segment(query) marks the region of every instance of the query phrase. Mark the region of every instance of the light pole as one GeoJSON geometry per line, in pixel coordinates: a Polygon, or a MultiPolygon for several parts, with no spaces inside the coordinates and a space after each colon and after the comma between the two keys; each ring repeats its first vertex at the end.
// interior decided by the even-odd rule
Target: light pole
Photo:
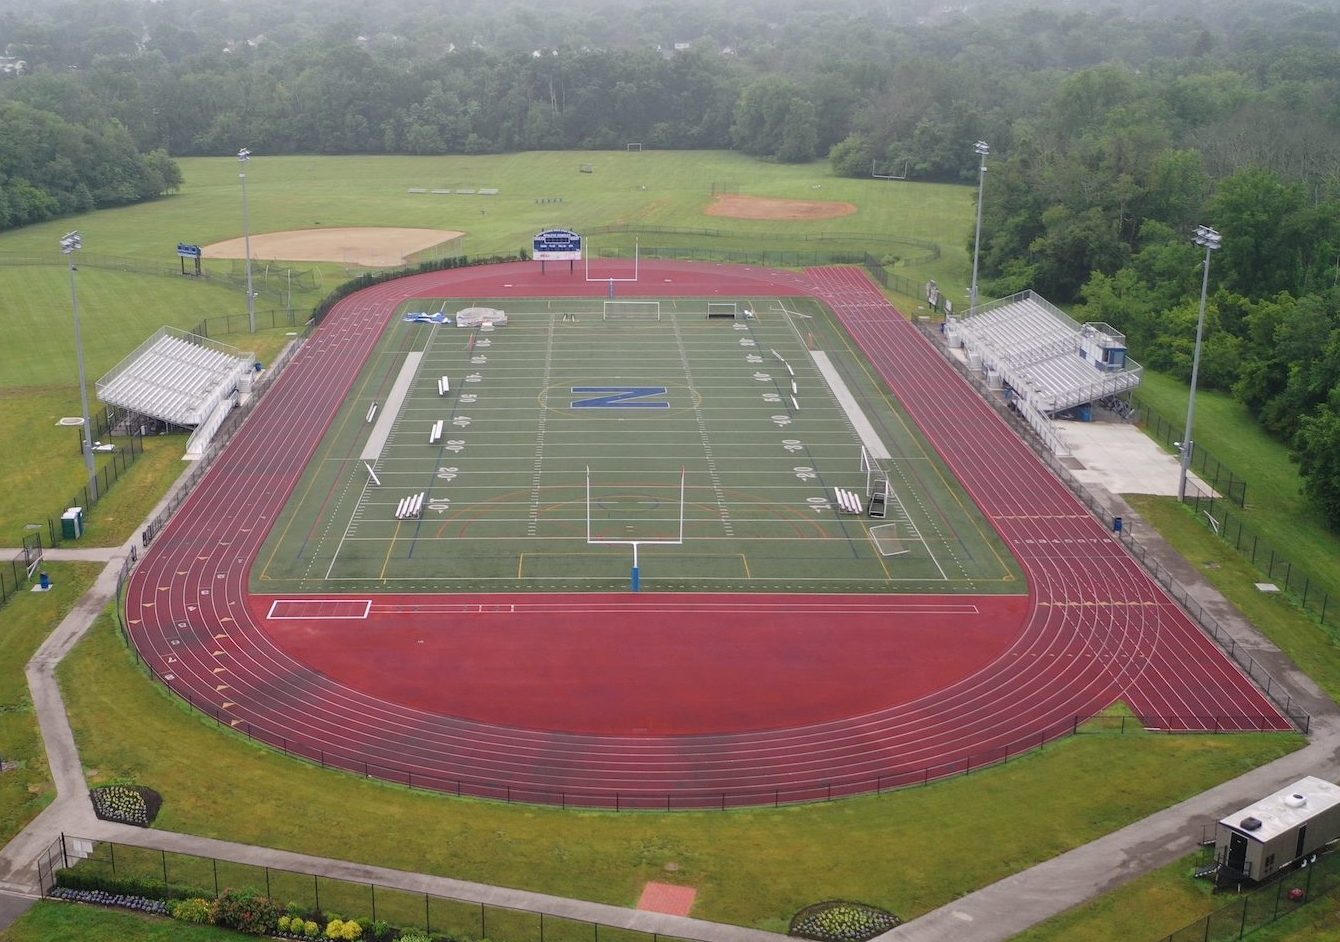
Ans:
{"type": "Polygon", "coordinates": [[[255,299],[253,290],[251,258],[249,236],[249,222],[246,179],[246,165],[252,155],[249,149],[244,148],[238,151],[237,157],[241,168],[239,175],[242,186],[244,241],[246,280],[247,306],[250,332],[255,333],[255,299]]]}
{"type": "Polygon", "coordinates": [[[986,142],[979,140],[974,145],[974,152],[980,157],[979,182],[973,255],[973,264],[970,297],[970,303],[969,314],[978,305],[978,268],[983,199],[985,175],[987,171],[986,158],[990,152],[989,146],[986,142]]]}
{"type": "Polygon", "coordinates": [[[82,236],[78,230],[68,233],[60,239],[61,251],[68,257],[79,383],[81,398],[83,429],[83,449],[88,478],[89,501],[96,501],[98,488],[91,430],[91,423],[76,285],[76,267],[73,253],[82,247],[82,236]]]}
{"type": "Polygon", "coordinates": [[[1180,447],[1180,469],[1178,491],[1179,501],[1185,501],[1187,480],[1193,449],[1193,431],[1197,383],[1207,302],[1208,282],[1211,252],[1220,248],[1222,241],[1221,236],[1216,230],[1203,225],[1197,227],[1193,240],[1194,244],[1205,248],[1202,287],[1197,325],[1185,432],[1180,447]]]}

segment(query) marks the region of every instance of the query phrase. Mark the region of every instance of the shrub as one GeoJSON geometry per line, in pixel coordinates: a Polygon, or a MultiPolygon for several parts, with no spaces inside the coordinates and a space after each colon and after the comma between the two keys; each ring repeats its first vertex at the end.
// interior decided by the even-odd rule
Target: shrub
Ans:
{"type": "Polygon", "coordinates": [[[418,929],[410,929],[403,932],[399,937],[399,942],[432,942],[427,933],[418,929]]]}
{"type": "Polygon", "coordinates": [[[288,932],[290,928],[291,917],[287,914],[283,914],[278,917],[277,924],[277,929],[282,933],[288,932]]]}
{"type": "Polygon", "coordinates": [[[170,909],[172,918],[181,921],[194,924],[210,924],[213,920],[213,901],[199,897],[195,897],[178,901],[170,909]]]}
{"type": "Polygon", "coordinates": [[[262,935],[271,931],[277,926],[279,907],[275,902],[248,888],[239,891],[229,890],[219,897],[216,903],[215,924],[247,934],[262,935]]]}
{"type": "Polygon", "coordinates": [[[330,920],[325,930],[326,937],[333,940],[338,940],[343,938],[343,934],[344,922],[337,917],[330,920]]]}
{"type": "Polygon", "coordinates": [[[96,890],[114,894],[139,896],[152,899],[185,899],[197,897],[211,897],[213,893],[202,888],[175,884],[165,884],[161,881],[128,876],[114,877],[91,870],[92,869],[64,869],[56,872],[55,885],[74,890],[96,890]]]}
{"type": "Polygon", "coordinates": [[[349,920],[344,923],[340,937],[347,942],[354,942],[362,937],[363,933],[363,928],[357,921],[349,920]]]}
{"type": "Polygon", "coordinates": [[[320,927],[317,922],[308,919],[303,925],[303,935],[310,939],[314,939],[318,937],[320,933],[320,927]]]}

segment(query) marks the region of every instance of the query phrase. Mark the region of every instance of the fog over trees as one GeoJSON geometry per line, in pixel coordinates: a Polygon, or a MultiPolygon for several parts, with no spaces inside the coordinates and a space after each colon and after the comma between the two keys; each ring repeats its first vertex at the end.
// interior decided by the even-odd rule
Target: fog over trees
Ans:
{"type": "Polygon", "coordinates": [[[836,173],[868,177],[873,166],[918,180],[976,182],[978,138],[991,144],[981,263],[987,295],[1030,289],[1127,331],[1136,354],[1157,369],[1188,375],[1198,296],[1200,255],[1187,236],[1198,222],[1221,230],[1202,379],[1241,398],[1297,455],[1319,507],[1340,527],[1340,98],[1340,2],[1334,0],[1039,2],[894,0],[568,0],[564,3],[393,0],[161,0],[0,0],[0,228],[166,194],[181,182],[171,156],[231,154],[244,145],[259,153],[473,154],[524,150],[621,148],[629,140],[660,149],[729,148],[770,160],[802,162],[825,156],[836,173]]]}

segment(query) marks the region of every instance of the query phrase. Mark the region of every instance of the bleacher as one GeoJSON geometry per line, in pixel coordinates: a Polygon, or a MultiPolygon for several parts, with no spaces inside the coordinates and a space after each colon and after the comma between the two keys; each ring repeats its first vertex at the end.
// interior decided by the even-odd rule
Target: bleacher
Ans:
{"type": "Polygon", "coordinates": [[[1125,336],[1103,323],[1081,324],[1029,290],[1019,294],[978,306],[965,316],[947,320],[946,333],[950,347],[963,347],[970,367],[985,371],[993,382],[1005,386],[1031,409],[1046,416],[1120,396],[1139,385],[1141,367],[1126,356],[1125,336]]]}
{"type": "Polygon", "coordinates": [[[96,385],[98,398],[127,412],[150,417],[180,427],[193,427],[209,420],[224,400],[230,399],[239,388],[248,388],[255,356],[191,334],[165,327],[161,329],[99,380],[96,385]]]}

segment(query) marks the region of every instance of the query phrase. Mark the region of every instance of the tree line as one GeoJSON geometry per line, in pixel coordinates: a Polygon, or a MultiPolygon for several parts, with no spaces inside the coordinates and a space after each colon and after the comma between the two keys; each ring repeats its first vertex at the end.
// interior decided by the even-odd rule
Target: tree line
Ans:
{"type": "Polygon", "coordinates": [[[807,161],[826,155],[835,173],[976,183],[975,140],[989,142],[981,261],[985,294],[999,296],[1026,288],[1126,331],[1135,355],[1157,369],[1189,375],[1201,259],[1187,237],[1198,223],[1221,230],[1201,380],[1238,397],[1297,454],[1308,488],[1333,525],[1340,528],[1340,221],[1340,15],[1335,0],[1271,0],[1206,7],[1197,0],[1119,0],[1078,10],[1058,0],[1025,0],[954,9],[926,0],[740,0],[729,7],[700,0],[454,1],[450,9],[416,0],[233,0],[57,0],[11,0],[0,14],[0,53],[25,62],[24,74],[0,80],[0,228],[168,192],[180,181],[170,155],[232,154],[244,145],[260,153],[485,153],[540,149],[606,149],[636,141],[655,148],[731,148],[772,161],[807,161]]]}

